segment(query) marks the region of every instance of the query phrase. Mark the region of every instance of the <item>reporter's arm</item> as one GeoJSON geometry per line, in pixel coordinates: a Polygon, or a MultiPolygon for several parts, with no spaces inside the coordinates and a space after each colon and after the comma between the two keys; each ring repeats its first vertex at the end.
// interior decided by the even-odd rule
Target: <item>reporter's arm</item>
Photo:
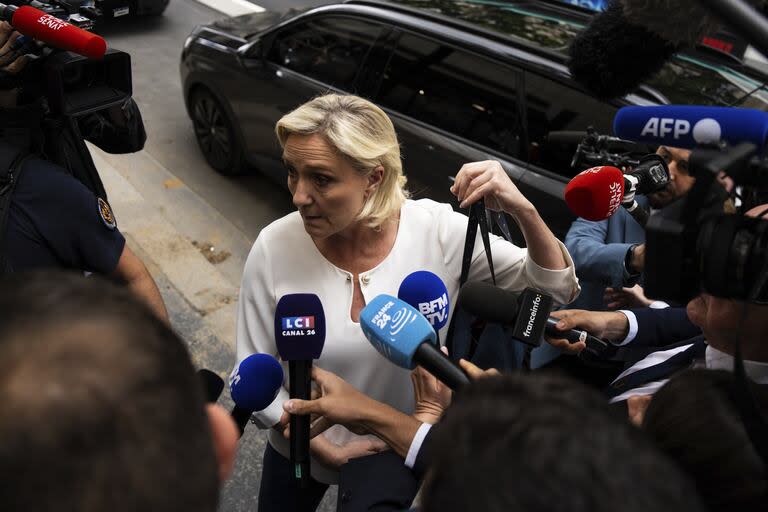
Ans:
{"type": "Polygon", "coordinates": [[[169,326],[170,322],[168,315],[163,299],[154,280],[144,264],[133,252],[125,243],[117,265],[111,276],[125,284],[137,298],[146,304],[154,313],[159,318],[169,326]]]}

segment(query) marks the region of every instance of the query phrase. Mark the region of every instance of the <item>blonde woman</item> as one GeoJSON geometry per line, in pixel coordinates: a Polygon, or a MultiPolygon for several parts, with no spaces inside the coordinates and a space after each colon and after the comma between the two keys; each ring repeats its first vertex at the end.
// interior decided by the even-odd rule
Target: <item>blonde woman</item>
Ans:
{"type": "MultiPolygon", "coordinates": [[[[315,365],[335,373],[367,395],[409,414],[413,408],[413,395],[409,373],[382,358],[365,338],[358,323],[360,311],[371,298],[383,293],[396,295],[401,281],[413,271],[429,270],[443,279],[451,298],[457,297],[467,219],[448,205],[428,200],[409,200],[405,185],[398,141],[392,122],[380,108],[360,97],[329,94],[309,101],[279,120],[275,129],[283,151],[289,189],[297,210],[262,229],[249,255],[243,274],[237,326],[237,362],[256,352],[278,354],[274,342],[274,314],[277,301],[285,294],[313,292],[320,297],[325,313],[327,330],[323,353],[315,365]]],[[[531,286],[547,291],[560,303],[571,302],[579,290],[570,256],[541,219],[533,205],[520,193],[497,161],[469,163],[461,168],[451,189],[465,207],[484,197],[487,206],[508,212],[519,225],[528,245],[525,250],[496,237],[492,241],[494,263],[498,285],[514,291],[531,286]]],[[[256,415],[259,422],[272,429],[265,454],[259,500],[260,511],[294,510],[296,493],[288,462],[289,446],[282,433],[288,419],[281,409],[289,394],[284,388],[270,407],[256,415]]],[[[337,425],[311,441],[313,481],[300,510],[315,510],[329,484],[337,482],[337,468],[352,458],[375,453],[385,447],[378,439],[354,434],[337,425]]],[[[490,280],[490,272],[479,241],[471,262],[470,280],[490,280]]]]}

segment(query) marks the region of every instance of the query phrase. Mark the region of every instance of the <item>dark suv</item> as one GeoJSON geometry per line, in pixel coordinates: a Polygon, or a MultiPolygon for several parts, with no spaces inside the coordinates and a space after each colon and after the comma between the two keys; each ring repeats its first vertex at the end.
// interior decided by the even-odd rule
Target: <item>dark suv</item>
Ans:
{"type": "Polygon", "coordinates": [[[277,118],[314,96],[329,91],[351,92],[373,100],[391,116],[402,143],[405,170],[413,195],[453,203],[449,190],[450,179],[466,161],[499,159],[520,189],[534,203],[557,236],[563,236],[573,218],[562,201],[562,189],[576,171],[569,167],[574,148],[551,142],[547,136],[551,131],[595,129],[609,135],[615,110],[622,105],[673,103],[724,105],[743,101],[745,106],[766,109],[768,97],[759,87],[766,79],[744,66],[706,55],[690,54],[677,56],[650,82],[638,87],[634,93],[613,102],[597,100],[571,79],[567,66],[567,46],[595,13],[550,1],[492,1],[404,0],[385,2],[356,0],[298,11],[268,12],[232,18],[195,28],[185,43],[180,65],[185,99],[200,147],[211,166],[223,174],[237,174],[251,166],[285,183],[280,150],[273,131],[277,118]]]}

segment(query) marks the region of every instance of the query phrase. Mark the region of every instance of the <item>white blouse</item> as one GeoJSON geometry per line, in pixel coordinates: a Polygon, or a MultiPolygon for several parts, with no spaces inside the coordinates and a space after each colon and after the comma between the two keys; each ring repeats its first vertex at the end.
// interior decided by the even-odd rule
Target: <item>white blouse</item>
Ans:
{"type": "MultiPolygon", "coordinates": [[[[338,375],[363,393],[408,414],[413,411],[414,401],[409,372],[392,364],[380,355],[366,339],[358,323],[352,322],[350,313],[353,294],[352,274],[335,266],[323,257],[305,230],[299,212],[294,212],[272,223],[261,231],[248,257],[243,274],[238,309],[236,342],[238,363],[255,352],[277,355],[274,333],[274,315],[277,302],[282,295],[296,293],[315,293],[322,302],[326,320],[326,336],[322,356],[313,364],[338,375]]],[[[468,218],[448,205],[423,199],[406,201],[401,209],[399,228],[391,251],[378,266],[359,275],[359,284],[366,303],[380,294],[396,295],[404,278],[414,271],[427,270],[439,276],[446,285],[451,303],[450,312],[452,316],[459,285],[463,250],[468,218]]],[[[552,295],[557,303],[568,303],[577,296],[579,288],[572,261],[564,245],[559,246],[569,267],[562,270],[545,270],[527,257],[527,251],[491,234],[491,245],[497,285],[515,292],[529,286],[540,289],[552,295]]],[[[287,363],[284,363],[285,377],[284,387],[270,406],[256,415],[264,425],[276,425],[282,413],[282,405],[289,397],[287,389],[287,363]]],[[[490,273],[478,233],[468,280],[491,281],[490,273]]],[[[333,443],[342,446],[357,436],[338,424],[322,434],[333,443]]],[[[324,483],[337,483],[337,472],[319,464],[313,458],[311,468],[313,478],[324,483]]],[[[289,442],[272,429],[268,438],[273,447],[285,457],[289,456],[289,442]]],[[[449,323],[440,332],[440,340],[445,339],[449,323]]]]}

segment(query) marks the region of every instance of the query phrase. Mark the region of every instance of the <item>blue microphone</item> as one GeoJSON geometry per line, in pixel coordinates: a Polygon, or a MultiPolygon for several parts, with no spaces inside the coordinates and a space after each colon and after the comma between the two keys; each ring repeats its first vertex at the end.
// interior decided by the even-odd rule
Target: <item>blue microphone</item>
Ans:
{"type": "Polygon", "coordinates": [[[760,149],[764,147],[768,133],[768,113],[760,110],[743,108],[678,105],[666,106],[630,106],[620,108],[614,118],[613,129],[616,136],[623,139],[689,149],[702,145],[715,144],[724,141],[732,145],[747,142],[754,144],[760,149]]]}
{"type": "Polygon", "coordinates": [[[360,325],[366,337],[376,350],[397,366],[407,369],[412,369],[419,365],[423,367],[453,390],[457,390],[469,383],[469,379],[463,371],[435,346],[436,334],[431,324],[415,308],[403,301],[390,295],[382,294],[370,301],[360,312],[360,325]]]}
{"type": "Polygon", "coordinates": [[[437,343],[439,346],[439,329],[445,326],[448,320],[450,305],[447,289],[443,281],[434,273],[427,271],[417,271],[408,275],[402,282],[398,291],[398,297],[418,310],[432,325],[437,335],[437,343]]]}
{"type": "Polygon", "coordinates": [[[276,358],[268,354],[258,353],[249,356],[243,360],[232,374],[229,381],[231,395],[235,405],[231,414],[238,426],[242,435],[246,425],[253,412],[261,411],[271,404],[277,395],[283,382],[283,370],[276,358]]]}
{"type": "MultiPolygon", "coordinates": [[[[311,376],[312,360],[320,357],[324,345],[326,330],[324,311],[319,297],[314,294],[290,294],[280,297],[275,312],[275,340],[278,352],[283,360],[289,362],[289,389],[290,397],[305,400],[311,399],[311,376]]],[[[299,483],[300,489],[306,489],[309,483],[310,469],[309,443],[310,437],[310,416],[290,416],[290,460],[294,468],[294,477],[299,483]]]]}

